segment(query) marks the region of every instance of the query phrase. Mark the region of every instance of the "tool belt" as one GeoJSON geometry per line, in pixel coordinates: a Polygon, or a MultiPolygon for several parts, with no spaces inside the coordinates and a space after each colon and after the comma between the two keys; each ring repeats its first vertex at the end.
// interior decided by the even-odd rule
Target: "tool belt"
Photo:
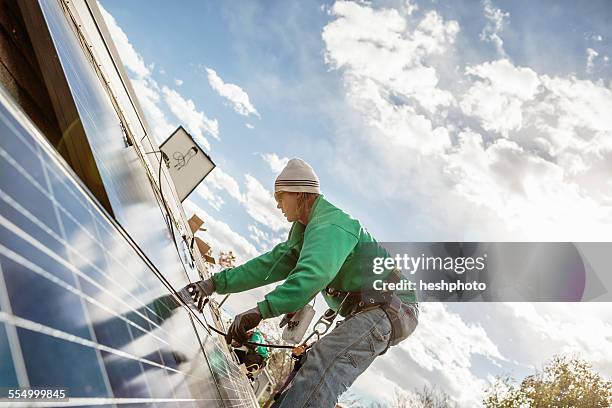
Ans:
{"type": "MultiPolygon", "coordinates": [[[[390,346],[396,345],[411,335],[415,329],[418,322],[418,305],[415,303],[403,303],[394,291],[351,292],[345,292],[328,287],[324,290],[328,296],[346,298],[351,301],[349,310],[346,318],[348,319],[357,314],[371,309],[380,308],[385,312],[391,324],[391,336],[386,349],[380,354],[384,354],[390,346]]],[[[398,281],[401,277],[398,271],[394,270],[387,280],[388,282],[398,281]]]]}

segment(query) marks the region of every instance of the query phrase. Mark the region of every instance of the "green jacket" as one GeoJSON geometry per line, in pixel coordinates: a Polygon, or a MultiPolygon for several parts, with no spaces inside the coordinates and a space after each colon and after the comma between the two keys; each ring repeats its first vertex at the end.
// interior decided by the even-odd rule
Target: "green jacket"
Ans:
{"type": "MultiPolygon", "coordinates": [[[[369,281],[386,278],[390,270],[375,276],[372,271],[372,256],[386,256],[386,251],[378,246],[374,238],[353,218],[327,201],[323,196],[319,196],[314,203],[307,227],[297,221],[293,225],[286,241],[274,247],[271,251],[253,259],[240,266],[225,270],[213,276],[217,292],[221,294],[240,292],[283,280],[286,281],[266,295],[264,300],[257,305],[264,319],[294,312],[302,308],[319,292],[324,290],[328,286],[341,291],[361,291],[363,287],[372,287],[369,281]]],[[[411,303],[417,301],[414,291],[405,291],[398,294],[403,301],[411,303]]],[[[323,294],[325,300],[332,309],[337,310],[341,299],[323,294]]],[[[343,305],[340,315],[345,310],[343,305]]]]}

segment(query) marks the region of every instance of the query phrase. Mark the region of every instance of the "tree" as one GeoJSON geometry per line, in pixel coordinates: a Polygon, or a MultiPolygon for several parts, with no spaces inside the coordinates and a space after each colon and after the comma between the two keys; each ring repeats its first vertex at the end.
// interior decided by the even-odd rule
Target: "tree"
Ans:
{"type": "Polygon", "coordinates": [[[563,407],[586,408],[603,408],[612,406],[612,381],[607,380],[597,373],[593,371],[591,365],[577,357],[555,356],[538,372],[525,378],[519,386],[514,385],[514,381],[509,377],[499,378],[487,391],[483,402],[486,408],[517,408],[521,407],[548,408],[563,407]]]}
{"type": "Polygon", "coordinates": [[[453,402],[448,394],[437,387],[432,387],[424,386],[422,389],[413,391],[406,391],[396,387],[394,390],[393,399],[389,402],[375,402],[368,405],[368,408],[457,408],[457,404],[453,402]]]}
{"type": "Polygon", "coordinates": [[[424,386],[421,390],[416,391],[416,396],[417,404],[412,406],[416,406],[422,408],[456,408],[457,404],[451,400],[450,396],[446,392],[434,386],[432,388],[424,386]]]}
{"type": "Polygon", "coordinates": [[[366,406],[362,398],[349,389],[341,396],[339,401],[336,407],[351,408],[374,408],[372,405],[366,406]]]}

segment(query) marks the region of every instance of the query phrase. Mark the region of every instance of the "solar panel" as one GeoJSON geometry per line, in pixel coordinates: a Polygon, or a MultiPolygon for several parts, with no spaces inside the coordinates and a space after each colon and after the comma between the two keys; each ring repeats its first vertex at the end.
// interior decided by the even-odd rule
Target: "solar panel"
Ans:
{"type": "MultiPolygon", "coordinates": [[[[4,92],[0,92],[0,260],[0,386],[43,387],[63,387],[69,390],[70,401],[53,404],[113,406],[128,404],[163,406],[256,406],[252,389],[218,337],[210,334],[197,322],[193,324],[188,311],[177,303],[156,275],[147,256],[93,200],[23,115],[14,106],[4,92]]],[[[175,281],[185,272],[173,271],[175,281]]],[[[202,318],[213,319],[208,310],[202,318]]]]}
{"type": "Polygon", "coordinates": [[[84,404],[118,404],[136,402],[191,406],[254,406],[252,391],[234,362],[229,360],[223,345],[200,327],[199,332],[204,354],[185,310],[176,303],[140,256],[105,215],[81,189],[70,174],[39,144],[3,104],[0,109],[0,150],[0,322],[0,353],[2,384],[38,387],[68,387],[73,403],[81,398],[84,404]]]}

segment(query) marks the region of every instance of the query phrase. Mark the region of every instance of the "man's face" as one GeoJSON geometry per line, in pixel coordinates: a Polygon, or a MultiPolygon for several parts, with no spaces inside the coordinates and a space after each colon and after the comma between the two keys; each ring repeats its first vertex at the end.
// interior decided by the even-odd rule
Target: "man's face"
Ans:
{"type": "Polygon", "coordinates": [[[298,221],[299,215],[297,209],[297,193],[289,192],[275,192],[275,198],[277,202],[277,208],[281,209],[282,212],[289,222],[293,222],[298,221]]]}

